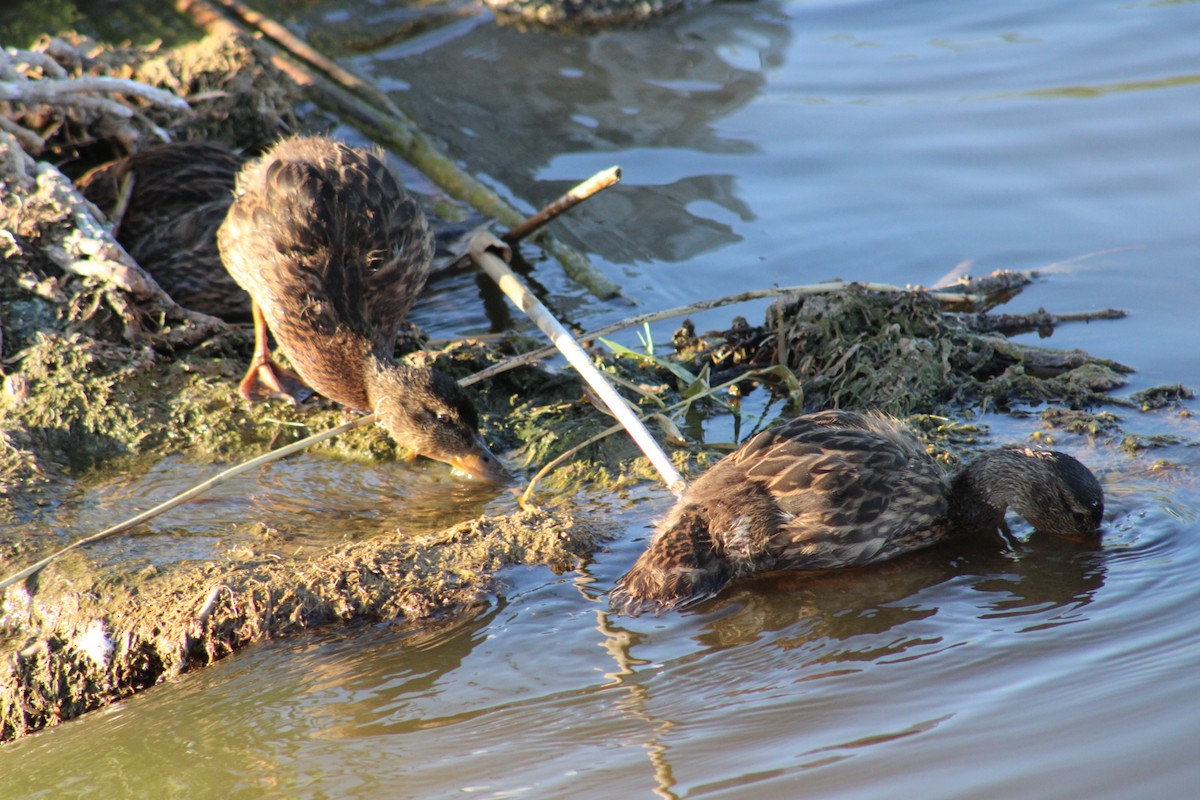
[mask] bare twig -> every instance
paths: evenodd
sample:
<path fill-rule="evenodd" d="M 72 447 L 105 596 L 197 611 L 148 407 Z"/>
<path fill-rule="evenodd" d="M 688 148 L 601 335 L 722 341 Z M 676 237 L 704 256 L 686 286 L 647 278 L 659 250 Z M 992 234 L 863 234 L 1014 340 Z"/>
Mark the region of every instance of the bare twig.
<path fill-rule="evenodd" d="M 591 178 L 578 185 L 543 208 L 536 214 L 530 217 L 511 229 L 500 238 L 511 247 L 546 224 L 592 196 L 620 181 L 622 175 L 620 167 L 614 166 L 596 174 Z"/>
<path fill-rule="evenodd" d="M 0 63 L 4 64 L 4 69 L 0 69 L 0 77 L 6 80 L 18 79 L 24 75 L 14 68 L 10 65 L 23 63 L 29 66 L 42 71 L 45 75 L 53 79 L 65 79 L 69 77 L 67 72 L 53 57 L 52 53 L 18 49 L 7 49 L 0 53 Z"/>
<path fill-rule="evenodd" d="M 1026 314 L 984 314 L 962 317 L 966 327 L 973 331 L 984 333 L 1001 333 L 1007 335 L 1033 330 L 1051 331 L 1059 325 L 1066 323 L 1121 319 L 1128 315 L 1119 309 L 1104 309 L 1096 311 L 1062 314 L 1053 314 L 1042 309 L 1038 311 Z"/>
<path fill-rule="evenodd" d="M 183 503 L 240 474 L 296 452 L 357 427 L 373 422 L 375 414 L 369 414 L 270 452 L 226 470 L 165 502 L 118 524 L 93 535 L 80 539 L 0 581 L 0 591 L 36 573 L 69 552 L 127 531 Z"/>
<path fill-rule="evenodd" d="M 190 108 L 186 101 L 171 93 L 133 80 L 103 76 L 83 76 L 77 78 L 19 81 L 0 81 L 0 101 L 20 102 L 29 105 L 43 104 L 52 105 L 75 104 L 81 99 L 77 95 L 98 94 L 116 94 L 144 99 L 151 103 L 184 112 Z M 112 112 L 121 116 L 132 117 L 134 112 L 130 107 L 114 102 Z"/>
<path fill-rule="evenodd" d="M 761 377 L 769 372 L 765 370 L 752 370 L 729 381 L 713 386 L 656 412 L 646 415 L 639 413 L 639 419 L 648 417 L 658 419 L 660 424 L 668 431 L 668 435 L 677 435 L 667 414 L 686 407 L 701 398 L 710 396 L 744 381 Z M 555 468 L 587 447 L 623 430 L 623 425 L 614 425 L 600 432 L 586 440 L 570 448 L 543 466 L 530 480 L 526 488 L 520 497 L 519 502 L 523 507 L 527 506 L 537 484 Z"/>
<path fill-rule="evenodd" d="M 44 138 L 32 131 L 0 115 L 0 131 L 8 132 L 17 140 L 25 151 L 39 153 L 46 147 Z"/>
<path fill-rule="evenodd" d="M 107 117 L 118 129 L 137 114 L 137 107 L 126 98 L 136 98 L 151 104 L 183 112 L 189 108 L 186 102 L 172 93 L 126 78 L 84 75 L 69 78 L 67 70 L 55 61 L 56 53 L 66 58 L 79 56 L 60 40 L 52 40 L 51 45 L 58 43 L 53 53 L 47 44 L 47 52 L 16 50 L 0 50 L 0 101 L 31 107 L 47 107 L 77 112 L 84 111 L 102 118 Z M 14 136 L 27 152 L 38 154 L 45 148 L 45 138 L 18 122 L 20 114 L 13 114 L 12 118 L 0 117 L 0 129 Z"/>
<path fill-rule="evenodd" d="M 490 252 L 490 248 L 497 247 L 503 252 L 509 252 L 503 242 L 486 232 L 477 235 L 471 249 L 471 256 L 475 263 L 489 275 L 512 301 L 534 321 L 596 392 L 650 460 L 670 490 L 678 496 L 682 494 L 685 483 L 668 458 L 626 402 L 604 378 L 578 343 L 522 283 L 501 258 Z"/>

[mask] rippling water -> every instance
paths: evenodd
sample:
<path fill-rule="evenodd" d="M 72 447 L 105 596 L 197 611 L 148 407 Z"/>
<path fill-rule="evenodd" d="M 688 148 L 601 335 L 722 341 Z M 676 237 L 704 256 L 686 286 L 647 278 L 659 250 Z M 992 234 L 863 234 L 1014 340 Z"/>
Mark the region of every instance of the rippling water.
<path fill-rule="evenodd" d="M 1110 501 L 1101 545 L 1015 531 L 1014 540 L 954 543 L 873 568 L 749 581 L 690 612 L 633 620 L 608 617 L 603 594 L 635 558 L 668 497 L 653 487 L 623 505 L 599 496 L 594 506 L 620 533 L 586 573 L 555 576 L 540 568 L 510 571 L 503 595 L 475 617 L 416 635 L 385 626 L 265 645 L 95 715 L 0 749 L 0 797 L 623 797 L 1190 797 L 1200 776 L 1192 738 L 1200 735 L 1200 586 L 1195 449 L 1178 445 L 1129 458 L 1069 436 L 1058 442 L 1100 471 Z M 636 30 L 577 37 L 513 33 L 474 16 L 412 38 L 389 35 L 409 14 L 388 4 L 316 2 L 291 23 L 394 94 L 468 166 L 531 209 L 605 165 L 621 164 L 626 180 L 558 224 L 644 310 L 755 288 L 839 277 L 930 285 L 968 260 L 972 270 L 1052 268 L 1010 310 L 1126 308 L 1128 320 L 1060 328 L 1048 344 L 1080 348 L 1136 366 L 1129 390 L 1173 381 L 1200 387 L 1193 309 L 1200 298 L 1200 109 L 1200 3 L 1164 2 L 955 3 L 763 2 L 711 6 Z M 294 519 L 337 512 L 340 538 L 427 520 L 447 486 L 431 473 L 404 480 L 405 464 L 334 470 L 298 458 L 161 524 L 161 534 L 180 527 L 201 558 L 233 518 Z M 458 276 L 418 309 L 418 323 L 444 336 L 494 328 L 472 276 Z M 627 305 L 599 302 L 560 276 L 555 263 L 535 263 L 533 276 L 576 321 L 591 326 L 627 315 Z M 95 512 L 192 483 L 182 462 L 164 465 L 134 486 L 100 487 Z M 1199 438 L 1191 417 L 1121 411 L 1127 430 Z M 1022 439 L 1038 427 L 1035 419 L 987 418 L 999 440 Z M 730 310 L 700 316 L 700 326 L 727 324 Z M 299 498 L 288 486 L 315 486 Z"/>

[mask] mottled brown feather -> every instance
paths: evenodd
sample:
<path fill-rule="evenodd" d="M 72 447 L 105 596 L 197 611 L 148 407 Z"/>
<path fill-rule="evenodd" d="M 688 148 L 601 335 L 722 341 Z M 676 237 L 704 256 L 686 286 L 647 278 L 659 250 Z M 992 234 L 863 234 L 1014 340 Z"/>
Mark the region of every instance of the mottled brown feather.
<path fill-rule="evenodd" d="M 216 243 L 216 233 L 232 201 L 236 177 L 246 159 L 220 144 L 208 142 L 180 142 L 156 145 L 91 170 L 77 181 L 82 193 L 112 219 L 125 181 L 132 185 L 128 203 L 116 229 L 117 240 L 175 301 L 181 305 L 233 321 L 250 320 L 250 298 L 224 269 Z"/>
<path fill-rule="evenodd" d="M 1087 532 L 1098 527 L 1103 511 L 1102 490 L 1092 474 L 1074 459 L 1058 452 L 1003 448 L 984 454 L 952 481 L 929 456 L 913 434 L 894 419 L 880 415 L 830 411 L 801 416 L 755 436 L 696 481 L 660 526 L 655 538 L 611 594 L 613 609 L 632 614 L 694 602 L 718 591 L 727 580 L 763 570 L 828 568 L 872 563 L 933 544 L 955 530 L 998 525 L 1009 505 L 1034 525 L 1062 532 Z"/>
<path fill-rule="evenodd" d="M 247 167 L 239 177 L 236 201 L 218 235 L 221 249 L 238 255 L 225 260 L 228 271 L 258 302 L 274 335 L 306 382 L 322 394 L 355 409 L 371 409 L 363 374 L 347 371 L 345 364 L 361 362 L 369 353 L 390 359 L 399 326 L 425 283 L 432 254 L 432 239 L 422 211 L 400 186 L 381 154 L 352 148 L 326 139 L 298 138 L 282 141 L 268 155 Z M 324 343 L 319 347 L 311 346 L 315 336 Z"/>
<path fill-rule="evenodd" d="M 420 207 L 405 191 L 380 152 L 356 149 L 323 137 L 300 137 L 284 140 L 239 172 L 235 200 L 218 232 L 218 245 L 228 273 L 250 294 L 262 318 L 256 321 L 256 351 L 240 389 L 247 400 L 268 396 L 295 398 L 286 384 L 294 377 L 271 362 L 265 343 L 268 326 L 301 378 L 319 393 L 353 409 L 372 411 L 397 442 L 415 453 L 442 460 L 467 473 L 489 481 L 502 481 L 508 477 L 481 437 L 474 405 L 453 379 L 438 371 L 396 363 L 393 352 L 399 326 L 426 281 L 433 251 L 432 236 Z"/>

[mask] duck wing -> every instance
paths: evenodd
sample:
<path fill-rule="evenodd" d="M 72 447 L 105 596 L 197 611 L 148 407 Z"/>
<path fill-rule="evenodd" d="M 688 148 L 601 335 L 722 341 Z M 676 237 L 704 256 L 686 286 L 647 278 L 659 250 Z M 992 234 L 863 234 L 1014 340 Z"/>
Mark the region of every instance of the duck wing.
<path fill-rule="evenodd" d="M 425 285 L 434 253 L 434 238 L 423 212 L 418 204 L 404 189 L 382 154 L 361 151 L 363 172 L 360 217 L 364 222 L 363 241 L 373 241 L 375 246 L 359 260 L 365 286 L 363 313 L 375 344 L 390 357 L 395 341 L 396 331 Z"/>
<path fill-rule="evenodd" d="M 828 567 L 870 563 L 928 543 L 947 508 L 946 480 L 941 470 L 905 430 L 880 429 L 880 418 L 853 415 L 840 421 L 830 415 L 809 415 L 764 433 L 765 442 L 751 442 L 738 455 L 747 479 L 762 486 L 772 497 L 783 521 L 769 545 L 779 567 Z"/>
<path fill-rule="evenodd" d="M 221 249 L 230 273 L 257 300 L 276 335 L 283 341 L 295 336 L 356 337 L 370 343 L 368 347 L 390 356 L 398 327 L 424 284 L 432 254 L 431 235 L 419 206 L 407 195 L 381 156 L 320 138 L 285 140 L 240 175 L 237 198 L 220 233 Z"/>

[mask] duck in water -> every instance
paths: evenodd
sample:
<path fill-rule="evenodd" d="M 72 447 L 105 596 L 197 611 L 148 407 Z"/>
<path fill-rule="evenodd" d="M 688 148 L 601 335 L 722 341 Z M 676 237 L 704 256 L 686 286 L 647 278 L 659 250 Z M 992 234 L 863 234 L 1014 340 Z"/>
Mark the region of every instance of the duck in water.
<path fill-rule="evenodd" d="M 426 281 L 433 251 L 432 238 L 422 210 L 404 190 L 381 153 L 353 148 L 323 137 L 297 137 L 284 140 L 239 171 L 233 203 L 217 235 L 220 256 L 228 272 L 251 297 L 256 343 L 252 362 L 239 388 L 246 399 L 280 398 L 295 402 L 302 382 L 323 395 L 356 410 L 373 411 L 397 443 L 417 454 L 447 462 L 458 470 L 487 481 L 500 482 L 508 476 L 480 435 L 475 406 L 452 378 L 439 371 L 396 363 L 393 354 L 399 326 Z M 271 360 L 266 339 L 268 326 L 297 372 L 285 369 Z"/>
<path fill-rule="evenodd" d="M 1011 446 L 985 452 L 954 477 L 947 476 L 907 428 L 888 416 L 840 411 L 825 411 L 801 416 L 755 436 L 708 471 L 690 487 L 661 524 L 649 546 L 611 593 L 610 604 L 616 612 L 633 615 L 691 604 L 715 595 L 731 579 L 769 570 L 834 568 L 879 562 L 935 543 L 956 532 L 994 530 L 1002 525 L 1006 509 L 1011 508 L 1039 530 L 1068 534 L 1095 532 L 1103 516 L 1103 490 L 1092 473 L 1075 458 L 1060 452 Z"/>

